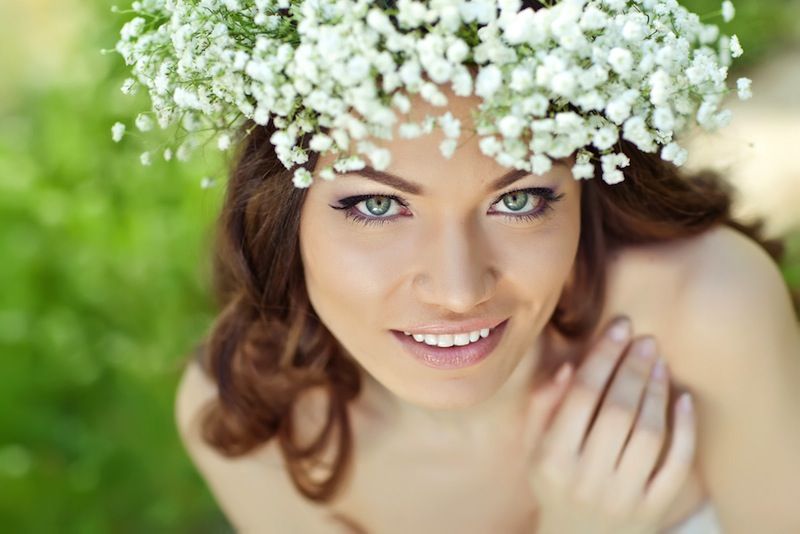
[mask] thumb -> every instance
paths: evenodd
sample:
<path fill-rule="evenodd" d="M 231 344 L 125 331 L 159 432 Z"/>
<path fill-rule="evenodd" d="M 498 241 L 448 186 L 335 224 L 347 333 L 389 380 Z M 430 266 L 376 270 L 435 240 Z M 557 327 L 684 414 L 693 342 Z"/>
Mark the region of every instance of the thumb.
<path fill-rule="evenodd" d="M 525 450 L 531 451 L 534 444 L 549 425 L 550 421 L 565 393 L 573 371 L 571 363 L 567 362 L 561 366 L 556 374 L 549 382 L 537 389 L 531 396 L 526 424 L 526 431 L 524 436 Z"/>

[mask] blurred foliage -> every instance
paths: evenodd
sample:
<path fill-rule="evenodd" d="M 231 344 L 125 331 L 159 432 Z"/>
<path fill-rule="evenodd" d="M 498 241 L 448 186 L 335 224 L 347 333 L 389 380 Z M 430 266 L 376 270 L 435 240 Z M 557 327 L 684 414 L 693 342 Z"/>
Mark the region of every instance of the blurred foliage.
<path fill-rule="evenodd" d="M 120 56 L 99 54 L 100 48 L 112 48 L 124 18 L 111 13 L 109 0 L 30 0 L 28 20 L 10 4 L 0 8 L 1 49 L 20 46 L 21 53 L 9 56 L 0 67 L 6 74 L 0 93 L 0 193 L 0 279 L 6 282 L 0 300 L 0 512 L 5 532 L 105 533 L 110 532 L 223 532 L 229 530 L 205 486 L 182 449 L 173 423 L 173 396 L 185 356 L 212 322 L 208 266 L 211 227 L 220 205 L 222 187 L 200 188 L 203 176 L 220 168 L 221 160 L 212 151 L 187 165 L 155 159 L 151 167 L 141 167 L 137 155 L 146 145 L 137 141 L 131 124 L 136 113 L 150 107 L 146 95 L 123 96 L 118 89 L 127 74 Z M 796 36 L 796 2 L 739 0 L 737 19 L 722 31 L 738 33 L 748 53 L 743 60 L 754 61 Z M 800 239 L 793 239 L 785 272 L 791 283 L 800 285 Z M 117 119 L 128 124 L 129 134 L 121 144 L 111 143 L 110 128 Z M 719 1 L 686 2 L 699 14 L 719 10 Z M 159 135 L 152 131 L 147 144 Z"/>

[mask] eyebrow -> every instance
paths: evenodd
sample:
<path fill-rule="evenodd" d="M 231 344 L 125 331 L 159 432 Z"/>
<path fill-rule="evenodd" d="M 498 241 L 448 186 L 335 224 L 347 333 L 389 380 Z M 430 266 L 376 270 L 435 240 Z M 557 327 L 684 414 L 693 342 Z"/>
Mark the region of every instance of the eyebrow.
<path fill-rule="evenodd" d="M 367 164 L 364 168 L 350 171 L 342 174 L 356 174 L 376 182 L 384 184 L 402 191 L 409 194 L 418 195 L 423 195 L 425 190 L 423 186 L 387 172 L 377 170 Z M 513 169 L 490 183 L 486 191 L 487 193 L 501 189 L 533 173 L 523 169 Z M 554 164 L 565 164 L 562 160 L 558 159 L 553 161 Z"/>

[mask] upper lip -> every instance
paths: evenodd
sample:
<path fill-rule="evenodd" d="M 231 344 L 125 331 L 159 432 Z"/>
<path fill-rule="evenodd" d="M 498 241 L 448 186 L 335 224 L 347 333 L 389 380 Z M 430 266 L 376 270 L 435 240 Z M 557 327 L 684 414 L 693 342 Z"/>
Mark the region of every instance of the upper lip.
<path fill-rule="evenodd" d="M 496 327 L 507 319 L 473 319 L 473 320 L 454 322 L 447 322 L 425 323 L 401 329 L 398 331 L 424 335 L 459 334 L 490 328 L 489 329 Z"/>

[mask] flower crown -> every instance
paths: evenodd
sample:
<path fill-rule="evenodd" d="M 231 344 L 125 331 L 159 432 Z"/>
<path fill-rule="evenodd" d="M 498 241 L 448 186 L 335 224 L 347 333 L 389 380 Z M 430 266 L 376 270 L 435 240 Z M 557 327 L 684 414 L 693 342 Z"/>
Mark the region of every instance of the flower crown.
<path fill-rule="evenodd" d="M 162 152 L 165 159 L 187 160 L 203 136 L 227 151 L 246 119 L 264 127 L 271 119 L 276 130 L 270 139 L 282 164 L 289 170 L 308 161 L 308 150 L 337 153 L 337 161 L 318 172 L 323 179 L 365 167 L 364 154 L 376 169 L 387 169 L 391 154 L 365 138 L 391 139 L 394 124 L 403 138 L 414 138 L 441 126 L 445 136 L 439 147 L 444 157 L 451 158 L 461 134 L 461 123 L 449 111 L 437 117 L 428 115 L 420 122 L 407 122 L 411 94 L 418 94 L 435 107 L 447 106 L 447 98 L 436 85 L 449 83 L 457 96 L 477 95 L 482 99 L 473 116 L 481 152 L 503 165 L 539 174 L 549 172 L 553 159 L 578 155 L 571 171 L 575 179 L 592 178 L 598 156 L 604 182 L 619 183 L 630 160 L 615 149 L 621 137 L 680 166 L 689 154 L 674 139 L 693 120 L 711 132 L 731 121 L 731 110 L 720 110 L 731 60 L 743 52 L 737 36 L 727 37 L 673 0 L 569 0 L 533 2 L 540 9 L 524 8 L 522 0 L 405 0 L 374 2 L 359 0 L 146 0 L 133 2 L 129 12 L 137 16 L 124 25 L 115 48 L 133 69 L 121 90 L 133 95 L 141 83 L 149 92 L 153 110 L 138 115 L 134 123 L 139 131 L 151 130 L 155 119 L 163 130 L 175 123 L 181 136 Z M 293 172 L 293 185 L 302 188 L 312 185 L 312 174 L 301 166 Z M 739 99 L 750 98 L 750 79 L 740 78 L 737 83 Z M 726 22 L 734 17 L 733 3 L 724 1 L 720 13 Z M 118 121 L 112 128 L 112 138 L 119 142 L 127 127 Z M 152 151 L 141 154 L 141 164 L 150 164 Z M 311 134 L 307 149 L 297 141 Z"/>

